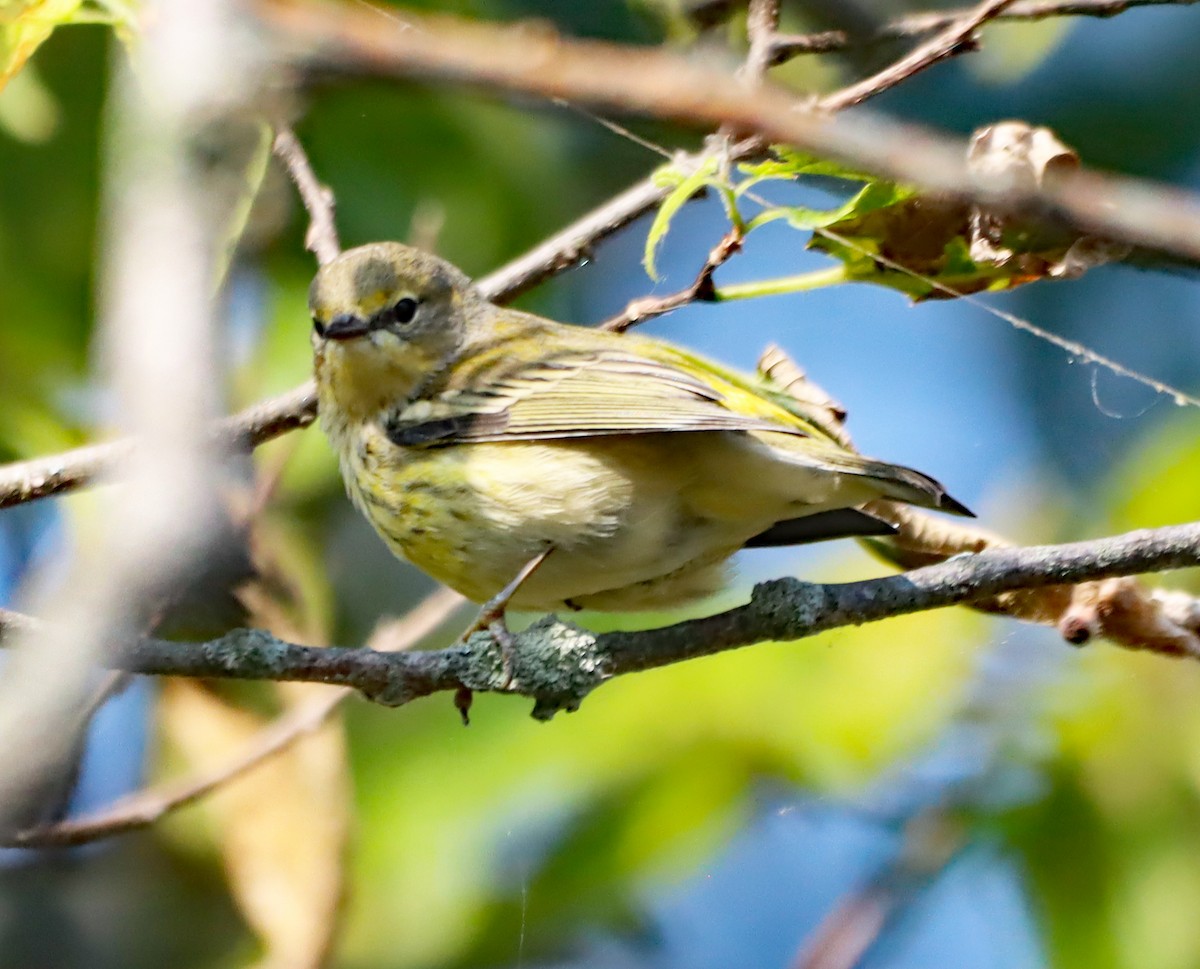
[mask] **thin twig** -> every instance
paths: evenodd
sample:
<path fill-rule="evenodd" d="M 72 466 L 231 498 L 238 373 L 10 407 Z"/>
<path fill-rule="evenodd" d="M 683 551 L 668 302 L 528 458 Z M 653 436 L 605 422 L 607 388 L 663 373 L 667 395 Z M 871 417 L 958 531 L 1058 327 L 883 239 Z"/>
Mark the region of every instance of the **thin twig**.
<path fill-rule="evenodd" d="M 996 17 L 1013 4 L 1016 0 L 985 0 L 960 18 L 955 20 L 941 32 L 900 59 L 874 75 L 822 98 L 817 103 L 822 110 L 835 112 L 857 104 L 897 86 L 922 71 L 948 58 L 972 49 L 976 32 L 984 23 Z"/>
<path fill-rule="evenodd" d="M 934 804 L 908 819 L 900 852 L 880 867 L 866 883 L 846 893 L 828 912 L 806 939 L 790 965 L 790 969 L 855 969 L 890 925 L 920 896 L 921 889 L 942 873 L 959 854 L 966 841 L 961 823 L 939 805 Z"/>
<path fill-rule="evenodd" d="M 893 88 L 941 61 L 974 49 L 976 31 L 986 22 L 1001 13 L 1016 0 L 985 0 L 936 36 L 874 75 L 817 100 L 814 107 L 831 113 L 853 106 Z M 710 254 L 700 273 L 690 287 L 666 297 L 638 300 L 630 303 L 622 314 L 606 322 L 604 328 L 622 332 L 637 324 L 695 301 L 714 300 L 713 272 L 743 245 L 744 232 L 735 227 Z M 779 4 L 773 0 L 751 0 L 748 18 L 750 49 L 743 71 L 760 83 L 770 63 L 770 49 L 779 17 Z"/>
<path fill-rule="evenodd" d="M 553 275 L 587 262 L 591 258 L 595 246 L 659 204 L 671 190 L 651 177 L 636 183 L 506 265 L 476 281 L 476 288 L 492 302 L 505 303 Z M 745 139 L 727 148 L 730 162 L 748 159 L 762 152 L 762 142 L 757 139 Z M 677 166 L 689 171 L 706 153 L 693 154 L 681 154 L 676 161 Z"/>
<path fill-rule="evenodd" d="M 919 38 L 944 29 L 971 12 L 970 7 L 905 15 L 888 22 L 870 36 L 858 36 L 843 30 L 830 30 L 800 35 L 776 33 L 772 41 L 771 65 L 775 66 L 800 55 L 828 53 L 890 41 Z M 1079 16 L 1097 18 L 1110 18 L 1133 8 L 1157 6 L 1190 6 L 1200 0 L 1018 0 L 1013 5 L 1000 13 L 995 19 L 1002 21 L 1033 21 L 1057 17 Z"/>
<path fill-rule="evenodd" d="M 0 608 L 0 640 L 9 639 L 18 634 L 37 631 L 45 626 L 42 621 L 17 611 L 5 608 Z"/>
<path fill-rule="evenodd" d="M 624 332 L 637 325 L 696 301 L 714 301 L 716 297 L 713 281 L 713 273 L 741 248 L 744 240 L 744 232 L 735 225 L 710 252 L 703 266 L 694 280 L 689 286 L 675 293 L 660 297 L 649 296 L 632 300 L 621 313 L 601 323 L 599 328 L 618 332 Z"/>
<path fill-rule="evenodd" d="M 948 297 L 960 300 L 1017 329 L 1064 351 L 1072 361 L 1090 363 L 1151 389 L 1180 406 L 1200 407 L 1200 397 L 1135 370 L 1106 355 L 1099 353 L 1079 341 L 1067 339 L 1032 322 L 983 300 L 976 294 L 963 292 L 935 278 L 924 275 L 880 252 L 871 250 L 855 240 L 839 234 L 827 228 L 814 228 L 814 234 L 825 236 L 846 248 L 874 260 L 882 266 L 920 281 Z"/>
<path fill-rule="evenodd" d="M 102 839 L 152 825 L 168 813 L 198 800 L 217 788 L 281 753 L 302 737 L 316 730 L 354 691 L 343 686 L 312 697 L 266 726 L 224 763 L 199 773 L 135 793 L 95 813 L 18 833 L 10 843 L 25 847 L 44 847 L 74 845 Z M 402 618 L 382 625 L 368 640 L 369 647 L 381 653 L 410 649 L 440 626 L 464 601 L 456 594 L 444 589 L 433 593 Z"/>
<path fill-rule="evenodd" d="M 319 264 L 324 265 L 335 259 L 341 253 L 334 217 L 334 194 L 318 180 L 302 147 L 290 127 L 277 123 L 273 147 L 274 154 L 283 162 L 300 195 L 311 222 L 305 236 L 305 247 L 315 255 Z"/>
<path fill-rule="evenodd" d="M 56 454 L 0 466 L 0 509 L 67 492 L 91 484 L 123 460 L 133 450 L 130 438 L 89 445 Z M 284 433 L 308 426 L 316 416 L 316 394 L 313 382 L 309 381 L 294 390 L 251 406 L 240 412 L 219 422 L 215 428 L 217 442 L 224 447 L 249 450 Z"/>

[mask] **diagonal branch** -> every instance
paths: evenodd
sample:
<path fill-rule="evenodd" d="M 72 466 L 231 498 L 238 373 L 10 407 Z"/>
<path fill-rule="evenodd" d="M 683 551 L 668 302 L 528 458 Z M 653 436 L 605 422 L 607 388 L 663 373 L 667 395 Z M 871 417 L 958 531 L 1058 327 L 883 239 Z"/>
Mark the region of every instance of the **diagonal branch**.
<path fill-rule="evenodd" d="M 873 75 L 819 100 L 818 106 L 827 111 L 836 111 L 856 105 L 898 85 L 933 65 L 972 48 L 976 32 L 984 23 L 1002 14 L 1016 0 L 985 0 L 966 13 L 951 21 L 947 27 L 902 58 Z"/>
<path fill-rule="evenodd" d="M 776 34 L 772 41 L 771 66 L 779 65 L 797 56 L 809 54 L 821 54 L 896 40 L 916 39 L 944 29 L 971 12 L 969 8 L 907 14 L 894 19 L 869 36 L 855 36 L 845 30 L 829 30 L 806 34 Z M 994 18 L 1000 21 L 1031 21 L 1070 16 L 1109 18 L 1138 7 L 1165 6 L 1191 6 L 1200 0 L 1018 0 Z"/>
<path fill-rule="evenodd" d="M 77 489 L 91 484 L 122 461 L 133 449 L 130 438 L 89 445 L 56 454 L 0 466 L 0 509 Z M 294 390 L 254 405 L 218 423 L 214 431 L 217 444 L 228 448 L 248 450 L 287 432 L 308 426 L 316 418 L 316 387 L 309 381 Z"/>
<path fill-rule="evenodd" d="M 310 224 L 305 237 L 306 248 L 315 255 L 319 264 L 324 265 L 335 259 L 341 251 L 334 218 L 334 196 L 330 189 L 318 180 L 300 143 L 291 128 L 278 122 L 272 148 L 275 154 L 285 166 L 302 199 L 304 206 L 310 217 Z"/>
<path fill-rule="evenodd" d="M 238 752 L 226 762 L 210 769 L 137 792 L 97 812 L 24 831 L 12 839 L 12 844 L 24 847 L 50 847 L 82 844 L 150 826 L 170 812 L 200 799 L 219 787 L 289 748 L 296 741 L 315 730 L 336 711 L 352 692 L 348 687 L 324 691 L 281 715 L 261 730 Z M 464 601 L 455 593 L 443 589 L 432 594 L 403 618 L 384 624 L 371 636 L 370 645 L 376 652 L 406 651 L 438 628 Z M 0 609 L 0 631 L 7 618 Z"/>
<path fill-rule="evenodd" d="M 775 37 L 780 17 L 781 0 L 750 0 L 747 18 L 748 50 L 746 59 L 741 69 L 741 75 L 753 84 L 758 84 L 765 75 L 771 64 Z"/>

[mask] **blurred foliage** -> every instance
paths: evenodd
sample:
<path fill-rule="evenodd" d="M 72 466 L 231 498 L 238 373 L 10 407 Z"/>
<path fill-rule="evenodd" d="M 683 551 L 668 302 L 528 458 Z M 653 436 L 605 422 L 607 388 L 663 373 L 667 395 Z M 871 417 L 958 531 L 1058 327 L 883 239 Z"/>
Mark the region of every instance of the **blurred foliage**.
<path fill-rule="evenodd" d="M 392 712 L 352 701 L 343 719 L 217 798 L 113 845 L 0 867 L 0 967 L 233 966 L 274 958 L 301 965 L 337 934 L 334 964 L 346 967 L 476 967 L 509 965 L 700 966 L 725 942 L 743 947 L 738 966 L 776 965 L 840 899 L 893 870 L 906 845 L 905 822 L 935 804 L 962 825 L 962 846 L 948 865 L 913 883 L 864 965 L 1034 965 L 1044 956 L 1055 966 L 1178 969 L 1200 964 L 1200 871 L 1192 861 L 1200 851 L 1200 670 L 1098 646 L 1079 655 L 1041 633 L 950 610 L 786 644 L 770 644 L 609 683 L 574 714 L 539 725 L 511 698 L 479 697 L 467 731 L 446 696 Z M 106 425 L 104 401 L 88 378 L 108 59 L 122 54 L 105 20 L 127 21 L 116 3 L 1 3 L 0 116 L 0 458 L 48 453 L 91 437 Z M 306 89 L 295 125 L 322 179 L 334 188 L 343 243 L 420 237 L 474 274 L 492 269 L 647 172 L 653 156 L 572 111 L 346 77 Z M 962 130 L 1012 114 L 1056 126 L 1090 161 L 1181 180 L 1200 173 L 1194 66 L 1197 20 L 1146 12 L 1089 28 L 1088 38 L 1153 21 L 1162 50 L 1108 98 L 1093 93 L 1108 83 L 1063 24 L 1042 28 L 1036 53 L 1013 27 L 987 34 L 992 61 L 945 68 L 889 96 L 888 108 Z M 1074 537 L 1200 518 L 1200 421 L 1193 410 L 1153 409 L 1144 420 L 1113 421 L 1057 355 L 1011 348 L 1012 390 L 1044 450 L 1024 486 L 1059 478 L 1075 500 L 1049 528 Z M 361 642 L 380 614 L 404 612 L 429 581 L 389 556 L 344 500 L 333 457 L 316 430 L 263 447 L 252 461 L 260 475 L 282 474 L 254 538 L 263 594 L 288 606 L 280 615 L 255 602 L 260 622 L 316 641 Z M 313 267 L 289 187 L 275 170 L 266 171 L 223 291 L 231 409 L 293 386 L 309 372 L 305 289 Z M 699 186 L 713 187 L 748 228 L 776 219 L 806 230 L 825 225 L 868 246 L 907 235 L 911 192 L 791 154 L 726 181 L 716 167 L 673 175 L 677 191 L 648 232 L 647 253 L 661 261 L 682 233 L 670 216 Z M 1034 319 L 1065 319 L 1067 334 L 1144 354 L 1131 362 L 1195 389 L 1196 301 L 1156 276 L 1123 275 L 1130 297 L 1116 312 L 1100 281 L 1025 287 Z M 702 31 L 672 3 L 428 0 L 413 5 L 493 19 L 550 18 L 562 32 L 649 44 L 668 37 L 737 60 L 745 37 L 738 13 Z M 154 777 L 184 775 L 231 751 L 304 696 L 260 687 L 214 691 L 189 684 L 163 706 Z M 851 182 L 848 202 L 828 210 L 775 202 L 752 214 L 737 210 L 751 193 L 799 175 Z M 577 273 L 528 294 L 524 304 L 558 315 L 597 319 L 604 309 L 581 304 Z M 776 74 L 803 87 L 862 70 L 855 59 L 807 58 Z M 974 920 L 988 922 L 998 941 L 988 954 L 921 948 Z M 874 566 L 854 551 L 818 566 L 821 578 L 859 578 Z M 640 121 L 634 130 L 670 147 L 695 145 L 695 135 Z M 793 29 L 823 22 L 821 4 L 786 4 Z M 1040 495 L 1020 492 L 995 499 L 1014 509 L 1013 530 Z M 7 511 L 0 550 L 7 576 L 19 525 Z M 855 277 L 895 286 L 867 259 Z M 961 256 L 952 231 L 935 246 L 937 257 Z M 621 626 L 669 621 L 670 616 L 605 618 Z M 955 388 L 971 375 L 913 373 Z M 329 913 L 344 881 L 344 925 Z M 863 16 L 882 16 L 895 5 L 860 3 Z M 995 684 L 1006 676 L 1020 686 L 1020 703 Z M 84 519 L 87 498 L 57 503 Z M 981 288 L 1025 281 L 983 274 Z M 1200 592 L 1192 573 L 1163 579 Z M 1001 677 L 986 673 L 996 656 L 1009 661 Z M 231 167 L 252 184 L 250 158 Z M 641 247 L 640 230 L 611 245 Z"/>
<path fill-rule="evenodd" d="M 0 15 L 0 91 L 20 73 L 36 50 L 60 27 L 83 24 L 102 24 L 111 26 L 118 35 L 127 41 L 133 28 L 134 8 L 122 0 L 8 0 Z"/>

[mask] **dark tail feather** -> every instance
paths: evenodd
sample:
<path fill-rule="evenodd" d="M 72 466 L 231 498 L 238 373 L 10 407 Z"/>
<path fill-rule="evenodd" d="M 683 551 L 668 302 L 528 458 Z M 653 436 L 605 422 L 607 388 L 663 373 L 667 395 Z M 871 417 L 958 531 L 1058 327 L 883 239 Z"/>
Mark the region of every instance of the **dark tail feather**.
<path fill-rule="evenodd" d="M 849 537 L 895 535 L 898 529 L 889 522 L 858 509 L 847 508 L 821 512 L 779 522 L 747 541 L 744 547 L 781 547 Z"/>
<path fill-rule="evenodd" d="M 937 507 L 941 510 L 966 517 L 977 517 L 971 510 L 948 494 L 943 490 L 939 498 Z"/>
<path fill-rule="evenodd" d="M 945 488 L 939 481 L 913 469 L 897 465 L 891 465 L 864 458 L 861 472 L 888 486 L 884 492 L 886 497 L 916 505 L 935 508 L 953 514 L 975 518 L 974 513 L 959 501 L 948 494 Z"/>
<path fill-rule="evenodd" d="M 944 486 L 935 479 L 911 468 L 880 461 L 849 451 L 830 448 L 809 456 L 818 458 L 819 465 L 828 470 L 867 478 L 876 483 L 882 497 L 922 507 L 933 508 L 967 517 L 976 517 L 968 508 L 948 494 Z"/>

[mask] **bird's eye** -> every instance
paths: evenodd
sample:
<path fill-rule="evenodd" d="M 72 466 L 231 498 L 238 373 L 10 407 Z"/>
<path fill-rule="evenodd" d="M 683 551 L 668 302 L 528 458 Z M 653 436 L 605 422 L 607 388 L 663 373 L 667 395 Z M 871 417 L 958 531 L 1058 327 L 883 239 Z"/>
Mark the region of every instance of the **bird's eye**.
<path fill-rule="evenodd" d="M 316 334 L 319 338 L 323 338 L 325 334 L 325 328 L 318 318 L 314 316 L 312 321 L 314 330 Z"/>
<path fill-rule="evenodd" d="M 395 322 L 402 325 L 410 323 L 414 318 L 416 314 L 418 306 L 418 300 L 409 297 L 405 297 L 397 302 L 392 308 L 391 315 Z"/>

